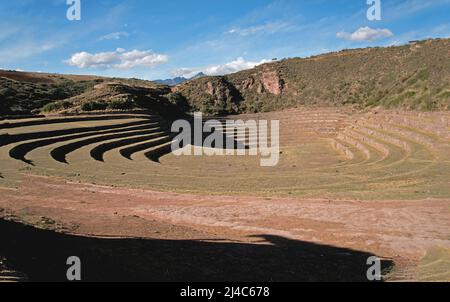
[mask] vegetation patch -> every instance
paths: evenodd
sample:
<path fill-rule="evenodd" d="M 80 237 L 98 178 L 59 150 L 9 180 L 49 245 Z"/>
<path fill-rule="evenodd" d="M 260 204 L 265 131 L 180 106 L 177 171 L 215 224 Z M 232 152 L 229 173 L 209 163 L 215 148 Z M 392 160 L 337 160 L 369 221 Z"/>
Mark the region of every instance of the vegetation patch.
<path fill-rule="evenodd" d="M 70 102 L 66 101 L 56 101 L 58 102 L 54 102 L 44 105 L 45 106 L 41 109 L 44 113 L 48 113 L 52 112 L 59 111 L 71 108 L 74 105 Z"/>
<path fill-rule="evenodd" d="M 107 107 L 108 109 L 108 104 L 103 102 L 99 102 L 91 101 L 92 102 L 87 102 L 82 104 L 81 106 L 81 110 L 84 111 L 94 111 L 105 110 Z"/>

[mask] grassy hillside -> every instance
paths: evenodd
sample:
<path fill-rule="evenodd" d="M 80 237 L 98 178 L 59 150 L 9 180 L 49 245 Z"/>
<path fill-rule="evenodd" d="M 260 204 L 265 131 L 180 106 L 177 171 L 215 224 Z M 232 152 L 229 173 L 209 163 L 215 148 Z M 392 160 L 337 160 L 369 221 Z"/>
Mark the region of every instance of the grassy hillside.
<path fill-rule="evenodd" d="M 361 108 L 374 107 L 397 108 L 421 110 L 448 110 L 450 103 L 450 39 L 436 39 L 417 42 L 395 47 L 346 50 L 303 59 L 301 58 L 287 59 L 262 65 L 252 69 L 221 77 L 208 77 L 188 82 L 177 87 L 178 92 L 185 97 L 194 108 L 212 113 L 245 113 L 277 110 L 298 105 L 352 105 Z"/>
<path fill-rule="evenodd" d="M 170 88 L 164 85 L 159 85 L 149 81 L 133 79 L 107 78 L 92 76 L 62 75 L 8 71 L 0 71 L 0 115 L 26 115 L 34 113 L 78 113 L 92 111 L 150 109 L 164 115 L 176 113 L 180 114 L 184 108 L 177 96 L 172 94 Z"/>
<path fill-rule="evenodd" d="M 47 104 L 57 100 L 62 100 L 82 93 L 92 88 L 97 84 L 103 81 L 101 78 L 85 77 L 86 78 L 33 73 L 24 73 L 12 71 L 0 71 L 0 115 L 17 114 L 29 114 L 34 111 L 37 111 Z"/>
<path fill-rule="evenodd" d="M 327 105 L 340 106 L 349 105 L 361 108 L 375 107 L 411 109 L 416 110 L 448 110 L 450 103 L 450 39 L 436 39 L 411 43 L 405 46 L 348 50 L 306 58 L 293 58 L 261 65 L 252 69 L 221 77 L 201 77 L 172 88 L 148 81 L 133 79 L 107 78 L 92 76 L 60 75 L 9 71 L 0 71 L 0 115 L 25 114 L 44 112 L 77 112 L 107 110 L 151 109 L 164 112 L 183 112 L 199 110 L 209 114 L 225 114 L 263 112 L 272 111 L 300 105 Z"/>

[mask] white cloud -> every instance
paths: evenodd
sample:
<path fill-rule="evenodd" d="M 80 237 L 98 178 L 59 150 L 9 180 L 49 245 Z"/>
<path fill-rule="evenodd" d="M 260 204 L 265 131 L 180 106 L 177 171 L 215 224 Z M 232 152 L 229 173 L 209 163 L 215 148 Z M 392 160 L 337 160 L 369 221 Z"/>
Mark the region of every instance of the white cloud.
<path fill-rule="evenodd" d="M 226 33 L 231 34 L 235 34 L 243 36 L 254 35 L 252 34 L 262 33 L 271 34 L 275 33 L 289 29 L 290 25 L 288 23 L 284 22 L 271 22 L 262 25 L 252 26 L 253 27 L 243 28 L 235 27 L 231 29 Z"/>
<path fill-rule="evenodd" d="M 123 48 L 119 48 L 115 51 L 109 52 L 104 52 L 93 54 L 86 52 L 81 52 L 73 54 L 72 57 L 65 62 L 71 66 L 75 66 L 79 68 L 90 68 L 113 69 L 131 69 L 137 67 L 145 67 L 150 68 L 168 62 L 168 56 L 163 54 L 158 54 L 151 51 L 141 51 L 137 50 L 127 51 Z"/>
<path fill-rule="evenodd" d="M 258 62 L 246 61 L 241 56 L 235 60 L 224 64 L 214 65 L 209 66 L 201 68 L 202 67 L 194 68 L 184 68 L 178 69 L 173 72 L 174 76 L 182 76 L 186 78 L 190 78 L 201 72 L 207 75 L 213 76 L 214 75 L 223 75 L 232 73 L 247 69 L 250 69 L 256 66 L 269 62 L 271 60 L 262 60 Z"/>
<path fill-rule="evenodd" d="M 124 37 L 128 37 L 130 35 L 126 32 L 114 32 L 103 36 L 99 38 L 100 41 L 105 40 L 118 40 Z"/>
<path fill-rule="evenodd" d="M 386 46 L 390 47 L 391 46 L 399 46 L 403 44 L 401 41 L 397 40 L 393 41 L 387 44 Z"/>
<path fill-rule="evenodd" d="M 339 38 L 351 41 L 373 41 L 384 38 L 392 37 L 393 33 L 388 29 L 373 29 L 369 27 L 360 27 L 359 29 L 352 33 L 344 32 L 339 32 L 335 35 Z"/>

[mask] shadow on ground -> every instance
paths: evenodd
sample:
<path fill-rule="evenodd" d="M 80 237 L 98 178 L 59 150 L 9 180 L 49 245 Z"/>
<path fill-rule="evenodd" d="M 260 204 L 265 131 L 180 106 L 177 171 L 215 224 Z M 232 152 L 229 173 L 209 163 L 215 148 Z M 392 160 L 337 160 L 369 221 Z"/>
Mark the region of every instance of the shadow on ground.
<path fill-rule="evenodd" d="M 100 239 L 60 234 L 52 231 L 40 230 L 14 222 L 0 220 L 0 255 L 5 257 L 10 268 L 25 273 L 31 281 L 65 281 L 67 268 L 66 261 L 69 256 L 78 256 L 82 260 L 82 281 L 294 281 L 367 281 L 366 277 L 368 253 L 299 241 L 292 240 L 276 236 L 263 235 L 259 236 L 265 244 L 235 243 L 139 239 Z M 386 270 L 392 266 L 391 261 L 384 261 L 382 265 Z"/>

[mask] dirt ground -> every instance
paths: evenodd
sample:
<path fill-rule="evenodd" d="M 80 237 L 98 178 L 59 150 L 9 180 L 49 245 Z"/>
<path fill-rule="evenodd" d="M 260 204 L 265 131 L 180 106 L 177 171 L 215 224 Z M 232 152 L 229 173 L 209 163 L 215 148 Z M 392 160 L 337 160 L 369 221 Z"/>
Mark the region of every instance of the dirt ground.
<path fill-rule="evenodd" d="M 238 244 L 244 244 L 252 247 L 276 245 L 276 239 L 320 246 L 318 259 L 305 261 L 316 265 L 308 271 L 324 270 L 327 262 L 321 262 L 320 255 L 351 255 L 358 252 L 365 256 L 374 254 L 396 265 L 386 276 L 387 280 L 415 280 L 423 278 L 418 273 L 421 261 L 430 251 L 439 247 L 450 249 L 450 201 L 433 199 L 408 201 L 364 201 L 259 197 L 245 196 L 223 196 L 168 193 L 137 189 L 128 189 L 69 182 L 65 180 L 24 174 L 19 189 L 0 188 L 0 216 L 7 221 L 18 221 L 37 226 L 41 229 L 56 230 L 60 233 L 112 239 L 138 238 L 152 240 L 169 240 L 177 242 Z M 208 280 L 226 280 L 234 275 L 224 269 L 232 266 L 234 257 L 242 258 L 240 247 L 236 256 L 234 251 L 221 253 L 223 247 L 217 247 L 218 256 L 228 260 L 222 266 L 199 275 Z M 299 281 L 304 280 L 295 271 L 289 278 L 289 272 L 274 271 L 274 278 L 263 274 L 274 267 L 262 267 L 260 275 L 240 275 L 243 280 L 278 280 Z M 352 269 L 360 276 L 350 275 L 336 277 L 328 272 L 327 276 L 348 280 L 364 280 L 361 271 Z M 449 278 L 449 272 L 444 270 L 435 279 Z M 166 280 L 188 281 L 172 276 Z M 342 265 L 349 267 L 342 259 L 334 259 Z M 312 279 L 324 280 L 320 276 L 310 275 Z M 256 265 L 251 262 L 245 262 L 242 266 Z M 272 258 L 272 252 L 262 254 Z M 287 252 L 287 259 L 295 256 Z M 176 274 L 181 278 L 190 275 Z M 332 249 L 344 249 L 337 253 Z M 365 265 L 360 258 L 360 266 Z"/>

